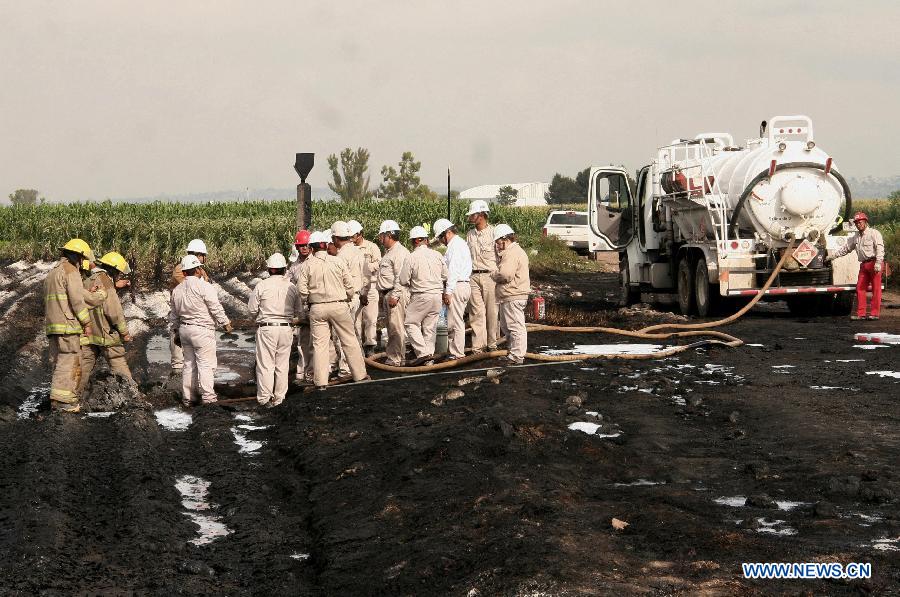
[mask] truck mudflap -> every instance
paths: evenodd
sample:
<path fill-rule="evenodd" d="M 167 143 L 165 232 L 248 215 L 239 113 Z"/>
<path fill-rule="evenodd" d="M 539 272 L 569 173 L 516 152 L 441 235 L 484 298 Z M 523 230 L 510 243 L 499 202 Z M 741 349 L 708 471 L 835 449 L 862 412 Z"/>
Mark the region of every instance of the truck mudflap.
<path fill-rule="evenodd" d="M 809 287 L 786 287 L 770 288 L 764 292 L 765 295 L 776 295 L 799 294 L 852 292 L 856 291 L 856 285 L 847 285 L 845 286 Z M 727 291 L 727 296 L 754 296 L 760 293 L 760 289 L 736 289 Z"/>

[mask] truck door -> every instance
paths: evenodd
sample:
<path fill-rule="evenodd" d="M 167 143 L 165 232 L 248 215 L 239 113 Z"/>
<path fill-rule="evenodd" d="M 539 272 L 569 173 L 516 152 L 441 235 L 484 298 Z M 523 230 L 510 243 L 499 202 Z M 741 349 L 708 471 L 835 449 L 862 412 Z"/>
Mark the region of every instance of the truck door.
<path fill-rule="evenodd" d="M 590 251 L 619 251 L 629 244 L 634 234 L 634 210 L 631 191 L 629 186 L 626 172 L 623 168 L 609 167 L 592 167 L 589 182 L 588 202 L 589 210 Z"/>

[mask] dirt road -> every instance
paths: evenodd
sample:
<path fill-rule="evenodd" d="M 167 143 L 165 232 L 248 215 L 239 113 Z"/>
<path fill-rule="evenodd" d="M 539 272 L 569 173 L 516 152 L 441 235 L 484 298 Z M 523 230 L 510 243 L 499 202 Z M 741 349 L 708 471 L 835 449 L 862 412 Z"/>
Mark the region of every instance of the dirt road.
<path fill-rule="evenodd" d="M 888 308 L 880 322 L 851 322 L 843 318 L 795 318 L 779 304 L 761 307 L 727 330 L 748 343 L 739 349 L 696 350 L 663 361 L 598 361 L 508 369 L 493 382 L 484 371 L 395 380 L 290 395 L 282 409 L 207 407 L 186 415 L 165 402 L 159 386 L 166 372 L 153 297 L 137 296 L 142 328 L 129 356 L 143 387 L 155 396 L 152 410 L 135 409 L 105 417 L 52 415 L 36 408 L 47 373 L 41 366 L 41 341 L 33 288 L 21 283 L 2 303 L 4 344 L 14 349 L 0 360 L 0 586 L 9 594 L 372 594 L 535 595 L 618 594 L 896 593 L 900 584 L 900 432 L 898 347 L 855 340 L 856 333 L 900 333 L 899 311 Z M 614 274 L 596 274 L 539 280 L 551 299 L 550 315 L 560 320 L 636 327 L 677 317 L 647 309 L 616 310 Z M 870 580 L 760 581 L 743 579 L 741 562 L 872 562 Z M 528 338 L 531 350 L 568 350 L 578 345 L 621 343 L 622 338 L 541 333 Z M 240 317 L 241 279 L 222 285 L 233 316 Z M 629 523 L 615 531 L 612 518 Z"/>

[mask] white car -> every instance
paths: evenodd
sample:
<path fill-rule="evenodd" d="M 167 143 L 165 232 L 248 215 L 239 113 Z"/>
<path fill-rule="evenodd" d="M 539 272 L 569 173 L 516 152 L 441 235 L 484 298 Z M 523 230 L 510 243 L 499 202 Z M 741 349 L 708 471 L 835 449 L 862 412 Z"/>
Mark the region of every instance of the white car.
<path fill-rule="evenodd" d="M 575 211 L 555 210 L 550 212 L 542 231 L 542 236 L 556 236 L 574 250 L 581 252 L 587 252 L 589 242 L 588 213 L 584 211 Z"/>

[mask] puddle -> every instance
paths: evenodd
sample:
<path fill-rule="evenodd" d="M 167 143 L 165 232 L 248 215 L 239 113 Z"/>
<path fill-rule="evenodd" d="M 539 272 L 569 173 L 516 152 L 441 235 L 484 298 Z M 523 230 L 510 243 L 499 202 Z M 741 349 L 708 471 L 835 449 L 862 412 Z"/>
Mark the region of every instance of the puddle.
<path fill-rule="evenodd" d="M 217 334 L 217 350 L 224 351 L 234 351 L 251 352 L 255 353 L 256 347 L 255 338 L 255 334 L 238 334 L 238 338 L 222 339 L 221 334 Z"/>
<path fill-rule="evenodd" d="M 731 497 L 722 497 L 714 499 L 713 501 L 718 504 L 723 505 L 730 507 L 744 507 L 747 499 L 745 496 L 733 496 Z"/>
<path fill-rule="evenodd" d="M 191 543 L 198 546 L 207 544 L 216 539 L 232 533 L 217 516 L 204 513 L 215 509 L 217 505 L 210 503 L 208 499 L 209 482 L 201 478 L 189 475 L 185 475 L 176 480 L 175 486 L 182 497 L 182 506 L 187 510 L 186 514 L 198 527 L 198 537 L 192 540 Z"/>
<path fill-rule="evenodd" d="M 870 372 L 866 372 L 867 375 L 877 375 L 881 377 L 888 377 L 893 378 L 900 379 L 900 372 L 890 371 L 874 371 Z"/>
<path fill-rule="evenodd" d="M 614 483 L 613 486 L 622 487 L 628 487 L 651 486 L 662 485 L 666 483 L 663 481 L 652 481 L 640 478 L 635 481 L 627 483 Z"/>
<path fill-rule="evenodd" d="M 884 538 L 873 540 L 871 547 L 880 551 L 900 551 L 900 537 L 893 538 L 893 539 L 885 537 Z"/>
<path fill-rule="evenodd" d="M 853 348 L 857 348 L 865 350 L 872 350 L 882 348 L 889 348 L 889 346 L 881 344 L 870 344 L 866 345 L 853 345 Z"/>
<path fill-rule="evenodd" d="M 171 355 L 168 335 L 161 335 L 155 335 L 149 339 L 146 349 L 146 357 L 148 362 L 152 364 L 170 364 L 171 360 Z"/>
<path fill-rule="evenodd" d="M 607 344 L 603 345 L 577 345 L 570 349 L 552 349 L 544 350 L 541 354 L 554 355 L 581 354 L 611 354 L 622 355 L 627 354 L 640 355 L 653 354 L 666 349 L 664 346 L 652 344 Z"/>
<path fill-rule="evenodd" d="M 900 334 L 878 333 L 868 333 L 864 334 L 860 333 L 855 335 L 854 340 L 861 342 L 871 342 L 883 344 L 894 344 L 892 345 L 900 344 Z"/>
<path fill-rule="evenodd" d="M 155 411 L 154 414 L 159 425 L 168 431 L 186 431 L 192 422 L 192 415 L 177 407 Z"/>
<path fill-rule="evenodd" d="M 37 386 L 32 389 L 19 406 L 17 413 L 17 418 L 21 420 L 29 418 L 40 409 L 41 404 L 49 398 L 50 382 L 46 382 Z"/>
<path fill-rule="evenodd" d="M 265 430 L 270 426 L 262 426 L 249 424 L 254 420 L 249 415 L 236 415 L 235 419 L 239 424 L 230 429 L 234 437 L 234 443 L 238 446 L 240 454 L 248 456 L 255 456 L 265 443 L 264 441 L 251 440 L 248 436 L 249 432 Z"/>
<path fill-rule="evenodd" d="M 758 518 L 757 520 L 760 526 L 757 530 L 758 533 L 763 533 L 787 536 L 796 535 L 798 531 L 791 527 L 784 527 L 776 528 L 785 523 L 787 521 L 781 520 L 774 520 L 770 521 L 765 518 Z"/>

